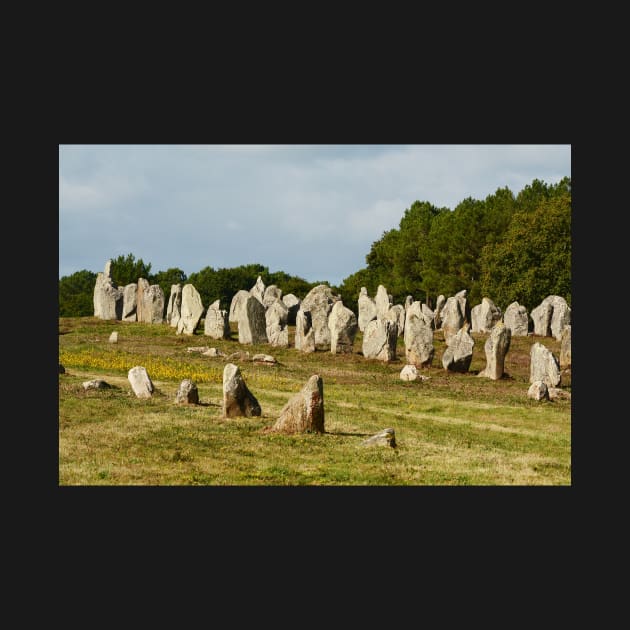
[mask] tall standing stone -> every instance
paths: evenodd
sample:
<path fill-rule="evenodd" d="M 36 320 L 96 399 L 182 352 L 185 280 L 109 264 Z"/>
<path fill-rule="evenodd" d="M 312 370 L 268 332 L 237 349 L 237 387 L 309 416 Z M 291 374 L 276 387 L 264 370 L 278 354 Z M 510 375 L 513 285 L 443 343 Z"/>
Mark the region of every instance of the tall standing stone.
<path fill-rule="evenodd" d="M 408 364 L 412 364 L 418 367 L 427 367 L 431 365 L 434 355 L 433 332 L 431 323 L 426 321 L 425 315 L 422 311 L 420 302 L 416 301 L 407 309 L 403 339 L 404 339 L 406 360 Z"/>
<path fill-rule="evenodd" d="M 571 367 L 571 325 L 567 325 L 563 327 L 560 343 L 559 366 L 562 371 L 563 370 Z"/>
<path fill-rule="evenodd" d="M 436 305 L 434 311 L 434 327 L 436 330 L 441 329 L 442 325 L 442 316 L 441 314 L 443 309 L 446 302 L 446 299 L 444 295 L 439 295 L 436 301 Z"/>
<path fill-rule="evenodd" d="M 503 322 L 499 321 L 494 326 L 485 343 L 484 347 L 486 358 L 486 367 L 477 375 L 496 380 L 501 379 L 504 373 L 504 369 L 505 357 L 509 349 L 511 340 L 511 334 L 510 330 Z"/>
<path fill-rule="evenodd" d="M 496 323 L 500 321 L 502 316 L 501 310 L 497 307 L 491 299 L 483 297 L 482 302 L 471 309 L 471 332 L 479 332 L 488 333 L 492 330 Z"/>
<path fill-rule="evenodd" d="M 192 284 L 188 283 L 183 286 L 182 293 L 181 314 L 180 319 L 177 325 L 177 334 L 193 335 L 197 329 L 202 315 L 204 311 L 204 308 L 200 294 Z"/>
<path fill-rule="evenodd" d="M 551 336 L 551 321 L 553 310 L 552 304 L 543 300 L 543 302 L 531 311 L 531 317 L 533 324 L 533 331 L 536 336 Z"/>
<path fill-rule="evenodd" d="M 231 333 L 228 317 L 228 311 L 220 309 L 220 300 L 218 299 L 207 308 L 204 323 L 204 335 L 212 337 L 214 339 L 230 339 Z"/>
<path fill-rule="evenodd" d="M 137 398 L 150 398 L 154 390 L 154 387 L 152 382 L 145 367 L 141 366 L 135 366 L 128 371 L 128 380 Z"/>
<path fill-rule="evenodd" d="M 139 322 L 147 322 L 147 317 L 144 312 L 145 304 L 144 294 L 149 288 L 150 284 L 148 280 L 144 278 L 139 278 L 137 284 L 136 308 L 137 320 Z"/>
<path fill-rule="evenodd" d="M 507 307 L 503 316 L 503 320 L 506 326 L 510 331 L 512 336 L 527 336 L 529 327 L 529 317 L 526 308 L 518 303 L 516 300 Z"/>
<path fill-rule="evenodd" d="M 261 301 L 255 295 L 250 295 L 245 304 L 238 323 L 238 338 L 240 343 L 245 344 L 251 344 L 268 343 L 268 339 L 266 331 L 266 326 L 265 309 Z"/>
<path fill-rule="evenodd" d="M 386 288 L 382 285 L 378 285 L 375 300 L 376 312 L 377 318 L 385 318 L 385 317 L 391 306 L 391 300 Z"/>
<path fill-rule="evenodd" d="M 315 335 L 312 326 L 312 320 L 310 311 L 304 311 L 301 307 L 298 311 L 296 318 L 295 339 L 295 349 L 305 353 L 315 352 Z"/>
<path fill-rule="evenodd" d="M 449 346 L 452 340 L 462 327 L 465 321 L 465 316 L 461 302 L 457 297 L 451 295 L 447 300 L 441 312 L 442 322 L 442 328 L 446 345 Z"/>
<path fill-rule="evenodd" d="M 164 295 L 162 288 L 157 284 L 155 285 L 151 285 L 143 291 L 142 300 L 142 321 L 153 324 L 158 323 L 163 323 L 165 302 Z"/>
<path fill-rule="evenodd" d="M 166 323 L 170 326 L 176 328 L 181 316 L 182 286 L 178 283 L 172 285 L 167 306 Z"/>
<path fill-rule="evenodd" d="M 123 289 L 123 306 L 121 316 L 122 321 L 137 321 L 137 283 L 128 283 Z"/>
<path fill-rule="evenodd" d="M 114 282 L 111 276 L 111 267 L 112 261 L 108 260 L 105 265 L 104 272 L 98 272 L 96 280 L 93 295 L 94 317 L 106 320 L 120 320 L 122 317 L 123 303 L 123 291 Z"/>
<path fill-rule="evenodd" d="M 340 353 L 352 353 L 354 341 L 358 328 L 357 320 L 356 316 L 352 310 L 344 306 L 341 300 L 333 304 L 328 320 L 328 326 L 330 331 L 331 345 L 331 353 L 335 354 Z"/>
<path fill-rule="evenodd" d="M 299 309 L 302 301 L 293 294 L 282 295 L 282 302 L 287 306 L 288 310 L 287 325 L 295 325 L 297 313 Z"/>
<path fill-rule="evenodd" d="M 249 291 L 250 295 L 254 297 L 263 305 L 263 299 L 265 291 L 265 285 L 262 280 L 261 276 L 258 276 L 257 280 L 254 286 Z"/>
<path fill-rule="evenodd" d="M 266 332 L 269 344 L 275 347 L 289 347 L 289 338 L 288 319 L 289 309 L 281 299 L 276 298 L 274 302 L 269 305 L 265 313 Z"/>
<path fill-rule="evenodd" d="M 397 324 L 397 331 L 398 336 L 402 336 L 404 334 L 404 330 L 406 314 L 405 308 L 400 304 L 395 304 L 390 307 L 385 316 L 385 318 L 391 320 Z"/>
<path fill-rule="evenodd" d="M 358 326 L 360 331 L 363 332 L 370 321 L 376 319 L 377 315 L 376 305 L 374 299 L 370 298 L 365 287 L 361 287 L 358 302 Z"/>
<path fill-rule="evenodd" d="M 559 364 L 556 358 L 548 348 L 539 342 L 535 342 L 532 346 L 530 352 L 530 384 L 538 381 L 542 381 L 549 387 L 556 387 L 560 382 L 561 376 Z"/>
<path fill-rule="evenodd" d="M 386 318 L 382 319 L 374 319 L 368 323 L 363 334 L 362 348 L 363 356 L 367 359 L 375 359 L 386 362 L 390 362 L 396 360 L 397 332 L 397 323 L 389 319 Z"/>
<path fill-rule="evenodd" d="M 276 300 L 281 300 L 283 294 L 282 290 L 275 285 L 270 285 L 265 288 L 262 300 L 262 302 L 266 309 L 270 307 Z"/>
<path fill-rule="evenodd" d="M 455 372 L 467 372 L 471 363 L 473 354 L 474 340 L 469 333 L 470 327 L 470 323 L 465 323 L 462 327 L 452 339 L 450 345 L 446 348 L 442 358 L 442 364 L 444 369 Z"/>
<path fill-rule="evenodd" d="M 291 434 L 295 433 L 316 432 L 325 433 L 324 422 L 325 417 L 324 410 L 323 382 L 321 377 L 315 374 L 311 376 L 300 392 L 291 398 L 281 410 L 279 417 L 271 429 L 271 431 Z"/>
<path fill-rule="evenodd" d="M 334 304 L 339 298 L 333 294 L 332 290 L 328 285 L 321 284 L 311 289 L 302 302 L 301 307 L 304 311 L 310 311 L 312 324 L 314 335 L 316 348 L 330 350 L 330 331 L 328 327 L 328 317 Z"/>
<path fill-rule="evenodd" d="M 237 323 L 243 314 L 246 302 L 250 296 L 250 292 L 245 290 L 240 290 L 232 297 L 229 313 L 229 323 Z"/>

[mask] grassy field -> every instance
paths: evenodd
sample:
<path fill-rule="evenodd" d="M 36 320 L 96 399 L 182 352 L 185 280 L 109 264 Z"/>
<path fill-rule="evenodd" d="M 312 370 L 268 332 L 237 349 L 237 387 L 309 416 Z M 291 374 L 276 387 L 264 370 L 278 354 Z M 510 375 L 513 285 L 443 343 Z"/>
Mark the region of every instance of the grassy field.
<path fill-rule="evenodd" d="M 571 485 L 571 391 L 569 375 L 561 385 L 569 396 L 546 402 L 528 400 L 530 347 L 537 340 L 559 357 L 559 342 L 550 337 L 513 337 L 505 364 L 506 377 L 498 381 L 476 376 L 485 366 L 485 334 L 474 333 L 475 345 L 469 373 L 450 373 L 442 368 L 441 360 L 445 347 L 441 331 L 435 331 L 433 366 L 420 372 L 429 378 L 428 382 L 403 382 L 398 376 L 405 362 L 403 338 L 398 338 L 397 361 L 387 364 L 361 356 L 362 336 L 358 332 L 352 355 L 335 355 L 321 350 L 308 355 L 291 348 L 239 344 L 235 327 L 230 340 L 215 340 L 203 334 L 203 324 L 194 336 L 177 335 L 171 326 L 110 321 L 91 318 L 59 318 L 59 360 L 67 372 L 59 375 L 59 486 L 94 485 L 182 485 L 249 486 L 253 485 L 406 486 Z M 262 407 L 262 417 L 222 419 L 222 377 L 227 358 L 201 356 L 186 349 L 197 346 L 215 347 L 226 355 L 241 352 L 272 354 L 279 362 L 275 365 L 255 364 L 244 355 L 228 360 L 240 367 L 244 380 Z M 324 388 L 325 434 L 282 435 L 267 432 L 286 402 L 302 388 L 312 373 L 321 375 Z M 151 399 L 136 399 L 126 376 L 129 368 L 144 365 L 156 389 Z M 200 405 L 176 405 L 175 395 L 182 379 L 191 378 L 198 386 Z M 395 429 L 397 448 L 362 445 L 363 440 L 387 427 Z M 82 382 L 101 378 L 111 385 L 111 389 L 85 391 Z M 112 331 L 119 332 L 116 345 L 107 341 Z"/>

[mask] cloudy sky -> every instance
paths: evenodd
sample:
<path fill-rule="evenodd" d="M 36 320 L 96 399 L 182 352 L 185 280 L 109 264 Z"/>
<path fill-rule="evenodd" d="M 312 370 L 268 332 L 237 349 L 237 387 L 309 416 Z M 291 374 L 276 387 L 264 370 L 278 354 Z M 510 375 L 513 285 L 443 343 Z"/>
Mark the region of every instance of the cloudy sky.
<path fill-rule="evenodd" d="M 483 199 L 505 185 L 516 194 L 535 179 L 551 184 L 571 174 L 571 145 L 237 145 L 59 145 L 59 277 L 83 270 L 102 271 L 107 259 L 130 254 L 150 265 L 153 273 L 175 267 L 189 275 L 208 266 L 216 269 L 256 263 L 306 279 L 340 285 L 345 277 L 366 266 L 365 259 L 373 242 L 381 238 L 384 231 L 397 227 L 405 211 L 416 199 L 452 209 L 465 198 Z"/>

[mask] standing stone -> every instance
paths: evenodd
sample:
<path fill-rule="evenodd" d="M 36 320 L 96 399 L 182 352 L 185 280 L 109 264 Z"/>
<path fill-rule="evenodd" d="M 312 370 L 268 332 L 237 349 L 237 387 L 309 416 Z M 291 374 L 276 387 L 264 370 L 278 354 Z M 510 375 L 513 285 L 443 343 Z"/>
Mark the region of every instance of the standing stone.
<path fill-rule="evenodd" d="M 288 310 L 287 325 L 295 325 L 297 313 L 299 309 L 301 304 L 301 300 L 296 297 L 295 295 L 290 293 L 282 296 L 282 302 L 287 306 Z"/>
<path fill-rule="evenodd" d="M 116 331 L 114 331 L 110 334 L 109 339 L 109 343 L 117 343 L 118 341 L 118 332 Z"/>
<path fill-rule="evenodd" d="M 549 390 L 545 382 L 541 380 L 539 380 L 532 383 L 529 388 L 527 394 L 528 398 L 531 398 L 538 401 L 543 400 L 550 400 Z"/>
<path fill-rule="evenodd" d="M 245 290 L 240 290 L 233 296 L 229 311 L 229 323 L 238 323 L 244 312 L 245 304 L 250 296 L 250 292 Z"/>
<path fill-rule="evenodd" d="M 177 325 L 177 334 L 193 335 L 197 329 L 199 322 L 204 311 L 204 308 L 200 294 L 192 284 L 189 283 L 184 285 L 182 292 L 182 296 L 180 320 Z"/>
<path fill-rule="evenodd" d="M 239 343 L 246 344 L 251 344 L 268 343 L 268 339 L 266 331 L 265 309 L 261 301 L 253 295 L 250 295 L 241 313 L 241 317 L 238 322 L 238 337 Z"/>
<path fill-rule="evenodd" d="M 503 322 L 499 321 L 494 326 L 485 343 L 484 347 L 486 358 L 486 367 L 477 375 L 496 380 L 501 379 L 504 373 L 504 369 L 505 357 L 509 349 L 511 340 L 511 334 L 510 330 Z"/>
<path fill-rule="evenodd" d="M 428 304 L 421 303 L 421 310 L 426 322 L 431 328 L 435 329 L 435 314 L 433 310 L 429 308 Z"/>
<path fill-rule="evenodd" d="M 472 358 L 474 343 L 474 339 L 469 335 L 470 325 L 466 322 L 452 339 L 450 344 L 446 349 L 442 358 L 442 364 L 444 369 L 455 372 L 467 372 L 469 368 Z"/>
<path fill-rule="evenodd" d="M 387 312 L 384 318 L 391 320 L 397 324 L 397 331 L 398 336 L 402 336 L 404 334 L 404 330 L 406 314 L 405 308 L 400 304 L 396 304 L 391 306 Z"/>
<path fill-rule="evenodd" d="M 204 322 L 204 335 L 209 336 L 215 339 L 230 339 L 231 333 L 228 317 L 228 311 L 220 309 L 220 300 L 216 299 L 207 309 Z"/>
<path fill-rule="evenodd" d="M 123 289 L 123 304 L 121 316 L 122 321 L 137 321 L 137 283 L 128 283 Z"/>
<path fill-rule="evenodd" d="M 320 376 L 315 374 L 311 376 L 300 392 L 291 398 L 282 409 L 279 417 L 271 429 L 273 432 L 292 433 L 317 432 L 324 433 L 324 405 L 323 382 Z"/>
<path fill-rule="evenodd" d="M 183 379 L 181 382 L 177 392 L 175 402 L 179 404 L 183 403 L 186 404 L 199 404 L 199 398 L 197 385 L 191 379 Z"/>
<path fill-rule="evenodd" d="M 564 370 L 571 367 L 571 326 L 570 324 L 563 327 L 560 343 L 559 366 L 561 370 Z"/>
<path fill-rule="evenodd" d="M 441 313 L 445 304 L 446 300 L 444 295 L 439 295 L 436 301 L 436 306 L 434 310 L 434 327 L 436 330 L 441 329 L 442 323 L 442 317 Z"/>
<path fill-rule="evenodd" d="M 262 300 L 263 305 L 268 308 L 277 300 L 281 300 L 283 291 L 275 285 L 270 285 L 265 288 Z"/>
<path fill-rule="evenodd" d="M 363 335 L 362 350 L 363 354 L 366 359 L 376 359 L 386 362 L 394 361 L 396 359 L 397 333 L 397 324 L 393 321 L 389 319 L 375 319 L 368 323 Z"/>
<path fill-rule="evenodd" d="M 255 297 L 263 305 L 263 299 L 265 291 L 265 285 L 262 280 L 261 276 L 258 276 L 257 280 L 254 286 L 249 290 L 250 296 Z"/>
<path fill-rule="evenodd" d="M 517 301 L 513 301 L 506 309 L 503 318 L 503 320 L 506 326 L 510 331 L 512 336 L 527 336 L 529 327 L 529 317 L 526 308 L 518 303 Z"/>
<path fill-rule="evenodd" d="M 368 296 L 366 287 L 361 287 L 358 302 L 358 326 L 360 331 L 363 332 L 370 321 L 374 320 L 377 316 L 376 305 L 374 300 Z"/>
<path fill-rule="evenodd" d="M 539 381 L 543 381 L 549 387 L 555 387 L 560 384 L 561 377 L 560 368 L 556 358 L 549 349 L 539 342 L 537 342 L 532 345 L 530 353 L 530 384 Z"/>
<path fill-rule="evenodd" d="M 312 326 L 312 319 L 310 311 L 304 311 L 301 307 L 298 311 L 296 318 L 295 341 L 295 348 L 303 352 L 308 353 L 315 351 L 315 335 Z"/>
<path fill-rule="evenodd" d="M 171 289 L 167 306 L 166 323 L 170 326 L 176 328 L 181 317 L 182 287 L 178 282 L 177 284 L 171 285 Z"/>
<path fill-rule="evenodd" d="M 461 300 L 455 296 L 451 296 L 447 300 L 441 312 L 442 321 L 441 323 L 445 342 L 447 347 L 465 323 L 465 316 Z"/>
<path fill-rule="evenodd" d="M 471 309 L 471 332 L 479 332 L 488 333 L 492 330 L 496 323 L 500 321 L 502 314 L 500 309 L 495 305 L 493 301 L 484 296 L 481 303 Z"/>
<path fill-rule="evenodd" d="M 404 334 L 405 354 L 407 363 L 412 364 L 418 367 L 427 367 L 431 365 L 434 357 L 433 332 L 431 324 L 426 321 L 419 302 L 415 302 L 407 309 Z"/>
<path fill-rule="evenodd" d="M 275 347 L 289 347 L 289 342 L 288 317 L 289 309 L 280 298 L 276 298 L 274 302 L 270 304 L 265 313 L 266 331 L 269 344 Z"/>
<path fill-rule="evenodd" d="M 354 340 L 358 329 L 357 318 L 352 310 L 344 306 L 341 300 L 333 304 L 328 320 L 328 325 L 330 332 L 332 354 L 343 353 L 352 353 Z"/>
<path fill-rule="evenodd" d="M 147 317 L 144 312 L 145 304 L 144 294 L 149 288 L 150 284 L 148 280 L 143 278 L 139 278 L 137 284 L 136 307 L 136 318 L 138 322 L 147 322 Z"/>
<path fill-rule="evenodd" d="M 153 324 L 158 323 L 163 323 L 164 309 L 165 304 L 164 293 L 161 287 L 157 285 L 151 285 L 145 288 L 142 295 L 142 321 Z"/>
<path fill-rule="evenodd" d="M 556 340 L 560 340 L 565 326 L 571 324 L 571 310 L 565 299 L 560 296 L 553 295 L 548 297 L 542 302 L 546 301 L 552 305 L 552 311 L 551 320 L 549 325 L 550 333 Z"/>
<path fill-rule="evenodd" d="M 531 318 L 533 322 L 533 331 L 535 335 L 542 336 L 551 336 L 551 320 L 553 309 L 552 304 L 543 300 L 543 302 L 531 311 Z"/>
<path fill-rule="evenodd" d="M 412 296 L 411 295 L 407 295 L 405 299 L 404 305 L 405 311 L 411 306 L 414 301 Z"/>
<path fill-rule="evenodd" d="M 390 297 L 388 293 L 386 288 L 382 285 L 378 285 L 375 300 L 376 312 L 377 318 L 385 318 L 388 311 L 392 304 L 391 305 Z"/>
<path fill-rule="evenodd" d="M 122 317 L 123 303 L 123 293 L 122 289 L 118 288 L 111 277 L 111 268 L 112 260 L 107 260 L 104 272 L 98 272 L 96 280 L 93 295 L 94 317 L 106 320 L 120 320 Z"/>
<path fill-rule="evenodd" d="M 135 366 L 128 371 L 128 379 L 137 398 L 150 398 L 154 390 L 154 387 L 145 367 L 141 366 Z"/>
<path fill-rule="evenodd" d="M 311 315 L 312 327 L 314 331 L 315 342 L 316 348 L 330 350 L 330 331 L 328 327 L 328 317 L 334 304 L 339 298 L 333 294 L 332 290 L 328 285 L 321 284 L 311 289 L 302 302 L 301 307 L 304 311 L 310 311 Z"/>
<path fill-rule="evenodd" d="M 223 378 L 223 405 L 222 409 L 223 417 L 235 417 L 242 416 L 249 417 L 261 415 L 261 408 L 257 400 L 248 388 L 244 381 L 238 366 L 229 363 L 224 367 Z M 253 296 L 253 300 L 258 301 Z M 259 303 L 262 308 L 262 303 Z"/>

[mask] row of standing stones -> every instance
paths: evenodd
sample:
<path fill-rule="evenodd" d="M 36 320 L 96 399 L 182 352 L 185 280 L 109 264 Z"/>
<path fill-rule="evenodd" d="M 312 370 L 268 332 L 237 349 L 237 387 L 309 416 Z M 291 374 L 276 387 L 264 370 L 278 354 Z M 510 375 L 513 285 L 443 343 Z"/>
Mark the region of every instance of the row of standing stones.
<path fill-rule="evenodd" d="M 333 354 L 352 352 L 357 329 L 363 332 L 363 357 L 389 362 L 396 359 L 397 338 L 403 336 L 407 363 L 399 373 L 402 380 L 428 380 L 417 369 L 430 366 L 434 357 L 433 330 L 442 330 L 447 347 L 442 358 L 443 369 L 465 373 L 471 364 L 474 342 L 471 332 L 490 333 L 485 343 L 486 367 L 477 375 L 498 381 L 504 374 L 504 364 L 512 335 L 552 336 L 562 342 L 559 358 L 540 342 L 533 343 L 530 354 L 530 386 L 526 395 L 536 400 L 547 400 L 570 395 L 560 389 L 562 374 L 571 373 L 571 310 L 562 296 L 548 296 L 529 314 L 524 306 L 514 302 L 503 312 L 487 297 L 471 310 L 465 289 L 451 297 L 439 296 L 434 310 L 407 295 L 404 305 L 394 303 L 384 286 L 380 285 L 373 299 L 363 286 L 358 299 L 358 318 L 327 285 L 317 285 L 301 301 L 292 294 L 284 295 L 276 285 L 265 286 L 260 276 L 250 291 L 240 290 L 233 296 L 229 311 L 221 309 L 218 299 L 205 310 L 199 293 L 192 284 L 172 285 L 165 315 L 163 290 L 142 278 L 120 289 L 111 279 L 111 259 L 97 276 L 94 292 L 94 316 L 102 319 L 167 324 L 176 329 L 176 334 L 194 335 L 204 314 L 204 335 L 217 339 L 231 339 L 230 323 L 237 323 L 239 342 L 244 344 L 265 343 L 279 347 L 289 347 L 288 325 L 295 324 L 294 347 L 300 351 L 330 350 Z M 313 375 L 299 394 L 288 402 L 270 432 L 324 432 L 323 387 L 321 377 Z M 223 374 L 223 416 L 260 416 L 260 406 L 245 384 L 238 366 L 228 362 Z M 144 366 L 135 366 L 128 376 L 135 394 L 140 398 L 152 396 L 153 386 Z M 197 387 L 188 379 L 184 379 L 177 393 L 176 403 L 198 404 Z M 394 430 L 386 429 L 365 442 L 395 446 Z M 83 387 L 99 389 L 108 385 L 103 381 L 87 381 Z M 254 359 L 274 363 L 271 355 L 255 355 Z M 109 342 L 117 342 L 118 332 L 113 332 Z"/>

